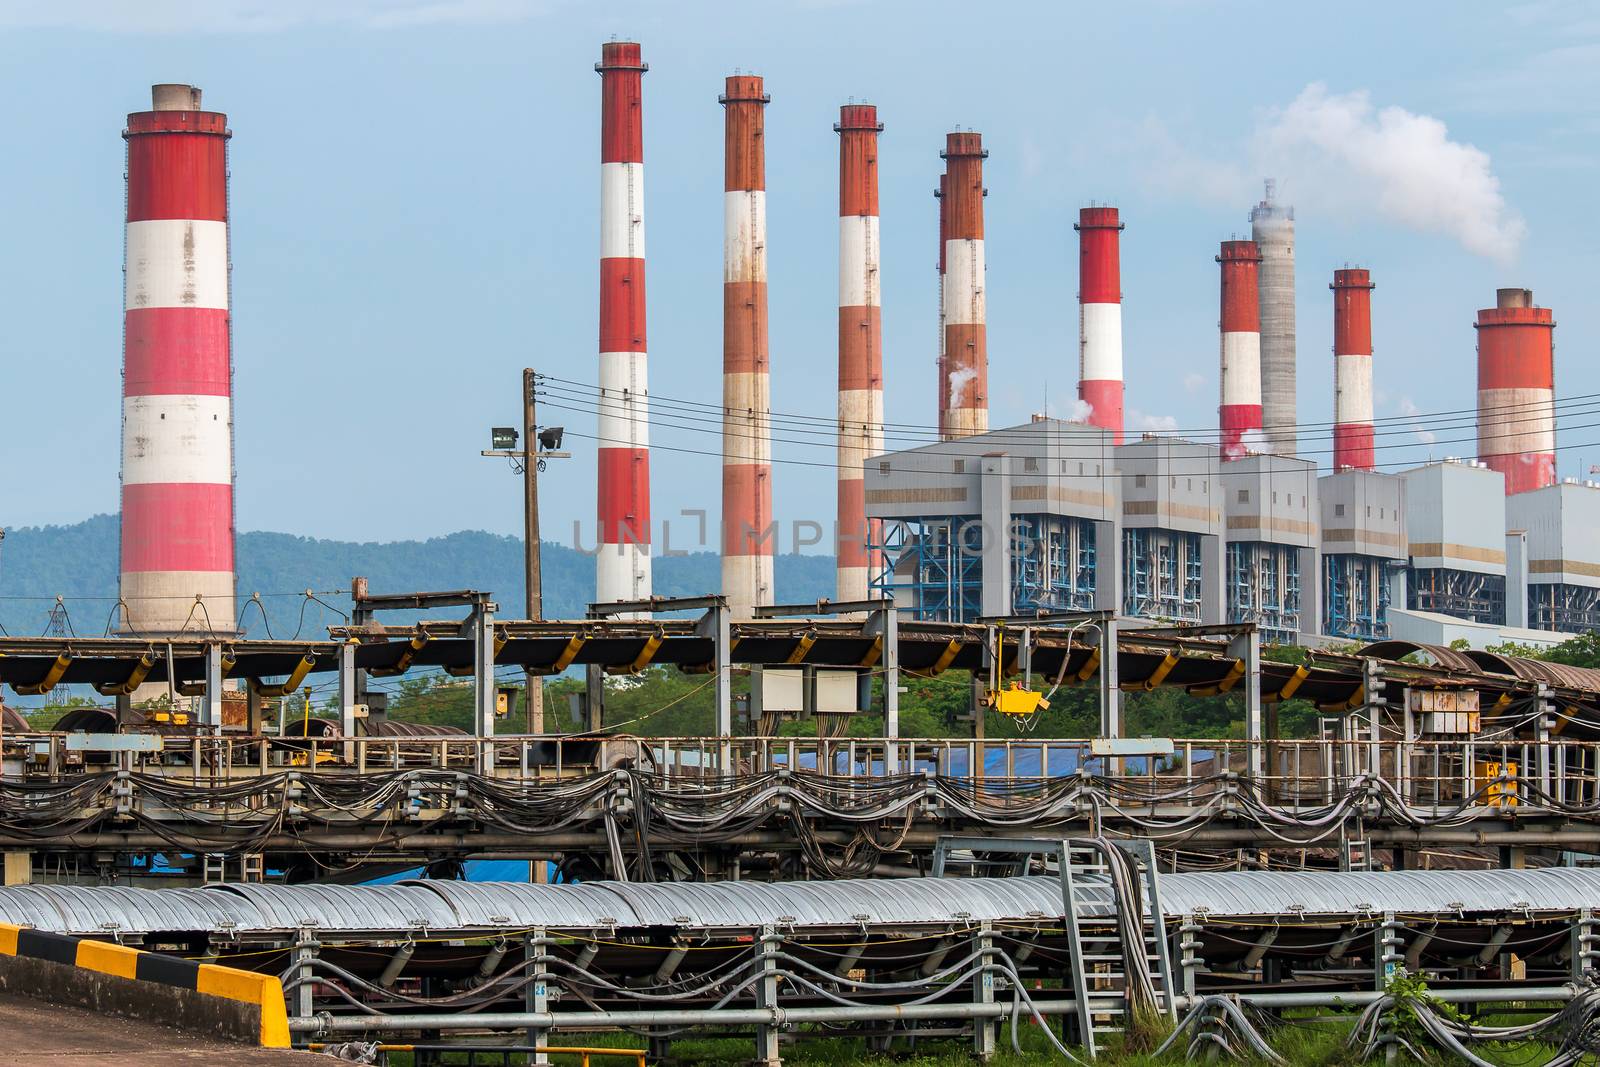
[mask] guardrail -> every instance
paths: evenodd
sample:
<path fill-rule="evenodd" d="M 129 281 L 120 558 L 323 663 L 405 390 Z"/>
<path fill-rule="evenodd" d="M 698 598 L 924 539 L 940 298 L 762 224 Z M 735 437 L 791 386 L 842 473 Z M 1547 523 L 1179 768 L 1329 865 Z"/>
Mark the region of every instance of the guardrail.
<path fill-rule="evenodd" d="M 84 750 L 81 739 L 69 750 L 66 734 L 6 734 L 4 774 L 12 780 L 56 781 L 104 770 L 131 770 L 215 785 L 293 770 L 364 775 L 427 768 L 472 773 L 482 766 L 498 777 L 536 780 L 582 776 L 621 767 L 650 771 L 678 781 L 798 770 L 852 779 L 910 773 L 1006 784 L 1013 791 L 1081 774 L 1120 778 L 1128 788 L 1153 798 L 1167 793 L 1200 799 L 1258 764 L 1264 772 L 1256 778 L 1262 800 L 1291 809 L 1327 805 L 1374 776 L 1390 785 L 1405 803 L 1424 808 L 1582 806 L 1600 804 L 1600 741 L 1299 740 L 1175 739 L 1171 755 L 1096 755 L 1089 739 L 1001 739 L 995 740 L 778 737 L 683 738 L 499 736 L 302 738 L 166 735 L 147 751 Z"/>

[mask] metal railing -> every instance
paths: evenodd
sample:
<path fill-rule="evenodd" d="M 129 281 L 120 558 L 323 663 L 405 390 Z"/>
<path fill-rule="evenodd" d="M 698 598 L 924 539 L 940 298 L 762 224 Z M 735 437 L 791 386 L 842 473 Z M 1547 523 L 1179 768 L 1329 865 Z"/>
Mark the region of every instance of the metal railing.
<path fill-rule="evenodd" d="M 1018 796 L 1077 775 L 1115 776 L 1126 791 L 1171 803 L 1202 803 L 1208 794 L 1237 785 L 1257 756 L 1264 771 L 1254 784 L 1262 800 L 1290 809 L 1328 805 L 1376 777 L 1408 805 L 1438 813 L 1460 807 L 1585 808 L 1600 805 L 1600 741 L 1302 740 L 1176 739 L 1170 756 L 1094 755 L 1089 739 L 912 739 L 783 737 L 677 738 L 504 736 L 485 740 L 465 736 L 317 738 L 161 735 L 151 751 L 79 751 L 68 746 L 66 734 L 6 734 L 4 772 L 8 780 L 58 780 L 111 770 L 129 770 L 215 784 L 292 771 L 368 775 L 429 768 L 534 780 L 582 776 L 617 768 L 631 768 L 686 782 L 784 771 L 817 773 L 848 779 L 877 779 L 898 773 L 1001 783 Z"/>

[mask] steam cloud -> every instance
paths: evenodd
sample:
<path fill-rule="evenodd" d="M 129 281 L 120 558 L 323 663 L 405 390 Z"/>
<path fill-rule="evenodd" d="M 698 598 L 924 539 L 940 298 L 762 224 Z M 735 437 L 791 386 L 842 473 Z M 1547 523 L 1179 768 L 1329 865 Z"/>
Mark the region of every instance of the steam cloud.
<path fill-rule="evenodd" d="M 1257 132 L 1257 148 L 1264 164 L 1296 176 L 1298 190 L 1319 200 L 1374 204 L 1381 215 L 1415 230 L 1449 235 L 1471 252 L 1505 263 L 1514 258 L 1526 232 L 1525 222 L 1506 203 L 1488 154 L 1472 145 L 1450 139 L 1445 122 L 1393 106 L 1376 109 L 1366 91 L 1332 94 L 1322 83 L 1313 83 Z"/>
<path fill-rule="evenodd" d="M 1284 200 L 1322 215 L 1356 219 L 1373 214 L 1415 231 L 1450 237 L 1471 252 L 1506 264 L 1514 259 L 1526 234 L 1526 223 L 1507 203 L 1487 152 L 1451 137 L 1444 121 L 1394 106 L 1376 108 L 1367 92 L 1332 93 L 1323 83 L 1311 83 L 1289 105 L 1269 111 L 1256 126 L 1243 154 L 1247 163 L 1190 149 L 1157 119 L 1146 119 L 1138 137 L 1149 183 L 1167 195 L 1234 207 L 1251 197 L 1262 174 L 1284 178 Z"/>
<path fill-rule="evenodd" d="M 961 402 L 967 385 L 977 377 L 977 372 L 970 368 L 962 368 L 949 373 L 948 377 L 949 393 L 949 404 L 954 407 L 959 406 L 965 406 Z"/>

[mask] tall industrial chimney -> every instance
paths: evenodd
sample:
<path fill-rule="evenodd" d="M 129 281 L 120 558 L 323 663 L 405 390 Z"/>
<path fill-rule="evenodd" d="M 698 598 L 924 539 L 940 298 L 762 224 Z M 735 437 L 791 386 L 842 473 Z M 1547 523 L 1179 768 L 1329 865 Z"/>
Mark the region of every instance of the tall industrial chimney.
<path fill-rule="evenodd" d="M 947 365 L 945 303 L 946 247 L 948 232 L 948 172 L 940 174 L 938 185 L 934 192 L 938 210 L 938 229 L 937 286 L 938 318 L 937 397 L 938 425 L 942 434 L 947 423 L 950 391 L 948 380 L 949 369 Z"/>
<path fill-rule="evenodd" d="M 947 227 L 945 242 L 943 304 L 945 323 L 945 360 L 943 388 L 947 393 L 941 437 L 948 440 L 984 433 L 988 430 L 985 270 L 983 208 L 986 192 L 983 186 L 983 160 L 987 157 L 978 132 L 949 132 L 943 157 L 948 164 L 943 201 Z"/>
<path fill-rule="evenodd" d="M 1505 476 L 1507 493 L 1519 493 L 1555 483 L 1555 419 L 1553 389 L 1553 316 L 1550 309 L 1534 306 L 1532 290 L 1504 288 L 1497 290 L 1497 307 L 1479 310 L 1475 327 L 1478 332 L 1478 458 Z"/>
<path fill-rule="evenodd" d="M 223 635 L 235 633 L 235 565 L 228 214 L 228 130 L 225 114 L 200 110 L 201 90 L 185 85 L 155 85 L 152 111 L 130 114 L 125 132 L 127 181 L 120 591 L 127 608 L 120 625 L 137 635 L 171 635 L 183 631 Z"/>
<path fill-rule="evenodd" d="M 1252 235 L 1261 256 L 1259 284 L 1262 420 L 1266 450 L 1278 455 L 1294 455 L 1297 451 L 1295 273 L 1294 252 L 1294 215 L 1292 207 L 1282 206 L 1275 201 L 1275 180 L 1266 179 L 1264 199 L 1250 212 Z"/>
<path fill-rule="evenodd" d="M 1335 402 L 1333 469 L 1371 470 L 1375 467 L 1373 422 L 1371 292 L 1374 287 L 1367 269 L 1335 270 L 1332 285 L 1334 304 Z"/>
<path fill-rule="evenodd" d="M 735 618 L 750 617 L 755 606 L 773 603 L 773 551 L 776 532 L 772 517 L 765 182 L 764 165 L 764 109 L 769 100 L 759 75 L 728 76 L 721 101 L 725 107 L 725 253 L 722 585 Z"/>
<path fill-rule="evenodd" d="M 642 75 L 647 69 L 638 43 L 613 41 L 602 45 L 602 61 L 595 66 L 602 79 L 600 307 L 599 373 L 600 399 L 598 460 L 596 602 L 648 599 L 652 591 L 648 427 L 644 202 L 642 135 Z"/>
<path fill-rule="evenodd" d="M 864 461 L 884 451 L 881 305 L 879 267 L 878 135 L 882 128 L 873 105 L 843 105 L 835 129 L 840 137 L 840 186 L 838 368 L 837 600 L 859 601 L 868 597 L 870 539 L 864 504 Z"/>
<path fill-rule="evenodd" d="M 1258 273 L 1261 257 L 1255 241 L 1232 240 L 1222 242 L 1220 254 L 1215 260 L 1221 265 L 1221 360 L 1219 413 L 1223 459 L 1230 460 L 1241 458 L 1246 452 L 1246 436 L 1260 430 L 1262 422 L 1260 314 L 1258 300 Z"/>
<path fill-rule="evenodd" d="M 1079 398 L 1090 406 L 1089 424 L 1113 431 L 1115 444 L 1123 444 L 1124 393 L 1119 240 L 1122 227 L 1116 207 L 1088 207 L 1080 209 L 1080 221 L 1075 225 L 1080 241 L 1080 369 Z"/>

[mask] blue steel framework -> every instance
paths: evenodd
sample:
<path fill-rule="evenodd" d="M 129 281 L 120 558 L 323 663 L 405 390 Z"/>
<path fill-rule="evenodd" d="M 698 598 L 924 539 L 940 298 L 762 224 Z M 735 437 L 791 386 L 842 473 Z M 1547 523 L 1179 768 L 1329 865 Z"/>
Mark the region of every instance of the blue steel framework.
<path fill-rule="evenodd" d="M 874 594 L 895 599 L 906 618 L 919 621 L 962 622 L 978 619 L 982 614 L 982 525 L 976 518 L 943 516 L 884 520 L 882 541 L 871 545 L 883 562 L 869 579 Z M 1095 602 L 1097 547 L 1094 522 L 1085 519 L 1045 514 L 1015 514 L 1008 534 L 1011 554 L 1011 608 L 1015 611 L 1053 610 L 1092 610 Z"/>
<path fill-rule="evenodd" d="M 907 618 L 923 621 L 965 622 L 981 617 L 981 524 L 974 518 L 945 516 L 922 518 L 888 519 L 881 522 L 882 540 L 869 546 L 881 563 L 869 581 L 875 595 L 894 599 Z"/>
<path fill-rule="evenodd" d="M 1446 568 L 1411 568 L 1407 582 L 1407 606 L 1409 610 L 1435 612 L 1486 624 L 1502 626 L 1506 624 L 1506 578 L 1502 575 L 1492 575 Z"/>
<path fill-rule="evenodd" d="M 1230 542 L 1227 546 L 1226 577 L 1227 620 L 1234 623 L 1251 622 L 1256 623 L 1263 641 L 1290 644 L 1294 643 L 1301 629 L 1299 552 L 1297 548 L 1266 542 Z"/>
<path fill-rule="evenodd" d="M 1136 528 L 1123 530 L 1123 611 L 1124 615 L 1183 622 L 1200 622 L 1202 618 L 1202 567 L 1200 535 L 1157 528 Z"/>
<path fill-rule="evenodd" d="M 1391 561 L 1361 554 L 1331 554 L 1323 557 L 1323 632 L 1327 635 L 1368 641 L 1386 639 L 1389 635 L 1388 609 Z"/>
<path fill-rule="evenodd" d="M 1530 585 L 1528 593 L 1528 624 L 1531 628 L 1571 633 L 1582 633 L 1600 630 L 1600 589 L 1562 583 Z"/>

